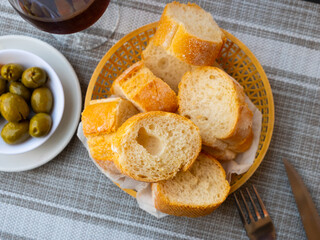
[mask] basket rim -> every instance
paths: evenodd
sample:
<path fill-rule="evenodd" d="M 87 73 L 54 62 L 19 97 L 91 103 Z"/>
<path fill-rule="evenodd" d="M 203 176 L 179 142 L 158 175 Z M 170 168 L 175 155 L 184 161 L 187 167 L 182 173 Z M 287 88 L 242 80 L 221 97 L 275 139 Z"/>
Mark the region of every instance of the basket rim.
<path fill-rule="evenodd" d="M 266 96 L 268 100 L 269 120 L 267 125 L 268 129 L 266 134 L 265 141 L 261 149 L 258 157 L 247 171 L 242 176 L 236 183 L 231 186 L 229 194 L 235 191 L 239 188 L 246 182 L 247 182 L 260 165 L 265 156 L 270 145 L 274 127 L 274 122 L 275 118 L 274 111 L 274 101 L 272 92 L 270 84 L 266 75 L 259 61 L 247 46 L 232 34 L 225 30 L 221 29 L 228 39 L 229 39 L 237 45 L 245 52 L 247 56 L 251 59 L 259 74 L 264 85 L 264 88 L 266 92 Z M 107 52 L 100 61 L 94 71 L 90 80 L 86 93 L 84 107 L 88 105 L 91 99 L 94 88 L 99 75 L 101 71 L 105 64 L 110 58 L 124 43 L 128 41 L 135 36 L 139 34 L 157 26 L 158 22 L 154 22 L 143 26 L 133 31 L 126 35 L 122 38 L 114 45 Z M 120 188 L 135 198 L 137 192 L 131 189 L 126 189 Z M 114 183 L 119 187 L 120 187 L 118 183 Z"/>

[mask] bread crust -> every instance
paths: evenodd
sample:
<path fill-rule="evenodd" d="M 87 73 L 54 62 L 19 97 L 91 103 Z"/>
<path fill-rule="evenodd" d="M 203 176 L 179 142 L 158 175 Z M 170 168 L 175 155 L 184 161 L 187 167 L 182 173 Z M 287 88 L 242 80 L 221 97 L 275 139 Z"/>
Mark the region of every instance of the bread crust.
<path fill-rule="evenodd" d="M 94 100 L 86 107 L 82 113 L 82 118 L 83 132 L 86 137 L 91 136 L 96 136 L 109 133 L 116 131 L 117 125 L 117 120 L 116 116 L 118 109 L 118 105 L 121 99 L 119 98 L 115 98 L 107 102 L 103 100 Z"/>
<path fill-rule="evenodd" d="M 111 90 L 111 93 L 113 93 L 115 92 L 114 88 L 118 85 L 119 85 L 119 82 L 122 82 L 131 77 L 135 74 L 142 68 L 144 64 L 143 61 L 139 61 L 135 63 L 128 68 L 119 76 L 114 80 L 110 90 Z"/>
<path fill-rule="evenodd" d="M 174 5 L 178 6 L 183 5 L 177 2 L 173 2 L 166 5 L 158 25 L 157 31 L 154 37 L 154 44 L 157 46 L 161 46 L 167 50 L 171 54 L 175 56 L 182 61 L 192 65 L 203 66 L 209 66 L 214 64 L 215 60 L 221 52 L 222 47 L 227 39 L 221 30 L 221 41 L 210 41 L 199 38 L 188 32 L 183 24 L 176 21 L 171 17 L 167 13 L 169 8 Z M 202 9 L 198 5 L 189 3 L 186 5 L 193 8 Z"/>
<path fill-rule="evenodd" d="M 252 129 L 251 129 L 248 136 L 240 142 L 236 144 L 232 145 L 231 143 L 228 147 L 228 149 L 236 153 L 241 153 L 246 151 L 250 148 L 252 144 L 253 138 L 254 137 Z"/>
<path fill-rule="evenodd" d="M 167 179 L 160 179 L 152 180 L 140 177 L 130 172 L 130 170 L 124 167 L 120 162 L 122 141 L 125 139 L 129 131 L 137 125 L 140 120 L 147 119 L 151 119 L 156 116 L 166 116 L 170 115 L 178 120 L 182 120 L 187 122 L 194 127 L 198 131 L 199 135 L 199 139 L 197 142 L 197 148 L 196 152 L 200 154 L 201 148 L 201 141 L 200 132 L 197 126 L 193 122 L 186 118 L 177 114 L 159 111 L 151 111 L 153 112 L 141 113 L 135 115 L 127 120 L 118 130 L 114 139 L 113 145 L 112 149 L 117 153 L 117 157 L 113 159 L 115 166 L 124 174 L 136 180 L 146 182 L 156 182 Z M 186 172 L 190 168 L 196 159 L 199 154 L 195 154 L 194 158 L 189 160 L 188 164 L 184 165 L 181 170 Z M 174 177 L 174 175 L 168 178 L 168 179 Z"/>
<path fill-rule="evenodd" d="M 102 169 L 106 170 L 107 166 L 106 162 L 112 161 L 116 157 L 116 153 L 112 151 L 112 145 L 116 130 L 117 130 L 124 120 L 129 116 L 133 114 L 138 113 L 138 110 L 127 100 L 120 98 L 107 98 L 103 99 L 99 99 L 90 101 L 89 105 L 85 108 L 82 114 L 82 122 L 84 135 L 86 136 L 89 150 L 90 154 L 93 159 Z M 124 107 L 127 111 L 126 115 L 119 115 Z"/>
<path fill-rule="evenodd" d="M 143 69 L 147 69 L 143 61 L 139 61 L 131 66 L 120 75 L 112 84 L 111 91 L 113 94 L 117 94 L 117 92 L 121 91 L 124 97 L 131 101 L 141 112 L 156 111 L 176 112 L 178 107 L 178 103 L 176 94 L 169 86 L 169 85 L 156 76 L 148 69 L 147 74 L 138 72 Z"/>
<path fill-rule="evenodd" d="M 224 149 L 214 148 L 203 145 L 202 148 L 202 152 L 208 153 L 210 155 L 220 161 L 231 161 L 235 159 L 237 154 L 229 149 Z"/>
<path fill-rule="evenodd" d="M 228 187 L 224 193 L 224 198 L 220 202 L 207 205 L 185 204 L 179 202 L 171 201 L 169 199 L 162 190 L 162 184 L 165 184 L 165 181 L 157 183 L 152 183 L 151 187 L 154 204 L 156 209 L 164 213 L 176 216 L 197 217 L 203 216 L 207 215 L 211 213 L 223 203 L 227 197 L 230 190 L 230 184 L 225 180 Z M 223 173 L 225 179 L 226 178 L 225 172 L 220 163 L 214 158 L 207 153 L 201 152 L 201 153 L 209 158 L 217 164 Z"/>
<path fill-rule="evenodd" d="M 209 66 L 214 64 L 216 59 L 220 53 L 223 46 L 225 42 L 225 38 L 223 34 L 222 41 L 218 42 L 209 41 L 201 39 L 188 33 L 186 29 L 183 25 L 180 25 L 172 41 L 171 47 L 169 51 L 182 61 L 186 62 L 192 65 L 203 66 Z"/>
<path fill-rule="evenodd" d="M 102 169 L 107 170 L 107 166 L 108 166 L 107 162 L 110 162 L 114 160 L 117 156 L 117 155 L 112 149 L 113 140 L 115 135 L 115 133 L 109 133 L 111 134 L 106 134 L 99 136 L 89 136 L 87 139 L 87 143 L 89 148 L 90 154 L 93 159 Z"/>
<path fill-rule="evenodd" d="M 253 114 L 251 110 L 249 108 L 245 100 L 241 100 L 240 103 L 239 111 L 238 115 L 238 119 L 231 133 L 226 137 L 221 139 L 222 140 L 229 144 L 230 146 L 234 146 L 239 145 L 239 142 L 243 142 L 244 139 L 250 139 L 250 134 L 252 134 L 252 124 Z M 243 96 L 244 94 L 243 89 L 238 92 L 242 91 Z"/>
<path fill-rule="evenodd" d="M 166 14 L 169 6 L 169 4 L 167 4 L 164 9 L 157 27 L 157 30 L 153 38 L 153 44 L 156 46 L 162 46 L 164 49 L 169 50 L 172 40 L 179 26 L 179 24 Z"/>

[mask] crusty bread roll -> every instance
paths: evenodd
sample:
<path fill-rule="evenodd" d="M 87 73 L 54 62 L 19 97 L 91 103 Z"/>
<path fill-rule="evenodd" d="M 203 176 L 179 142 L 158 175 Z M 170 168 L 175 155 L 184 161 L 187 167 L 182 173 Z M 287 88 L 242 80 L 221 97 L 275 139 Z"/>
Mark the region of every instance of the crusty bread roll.
<path fill-rule="evenodd" d="M 227 197 L 230 189 L 230 185 L 226 179 L 226 174 L 219 162 L 212 157 L 206 154 L 201 152 L 197 159 L 189 170 L 185 172 L 180 172 L 172 179 L 152 184 L 152 191 L 155 207 L 162 212 L 169 214 L 178 216 L 197 217 L 207 215 L 217 208 Z"/>
<path fill-rule="evenodd" d="M 138 181 L 151 182 L 156 182 L 174 177 L 180 170 L 185 171 L 193 164 L 201 149 L 201 139 L 199 129 L 191 121 L 186 118 L 176 114 L 167 112 L 153 111 L 154 112 L 141 113 L 130 118 L 118 129 L 113 146 L 113 150 L 119 155 L 114 161 L 115 164 L 121 172 Z"/>
<path fill-rule="evenodd" d="M 130 101 L 124 99 L 118 98 L 108 98 L 104 99 L 92 100 L 88 106 L 87 105 L 82 114 L 82 123 L 84 135 L 86 136 L 89 149 L 91 156 L 96 162 L 98 165 L 104 169 L 106 168 L 106 161 L 111 161 L 115 158 L 115 154 L 111 149 L 114 138 L 115 133 L 118 128 L 129 118 L 134 115 L 140 113 L 133 105 Z"/>
<path fill-rule="evenodd" d="M 154 38 L 154 45 L 161 46 L 171 54 L 182 61 L 192 65 L 205 66 L 213 65 L 223 46 L 226 38 L 213 18 L 210 13 L 207 12 L 197 5 L 189 3 L 187 4 L 182 4 L 177 2 L 173 2 L 166 5 L 157 28 Z"/>
<path fill-rule="evenodd" d="M 141 112 L 156 111 L 176 112 L 178 107 L 177 102 L 177 97 L 174 91 L 163 81 L 159 78 L 154 75 L 145 65 L 143 61 L 139 61 L 131 66 L 120 75 L 113 83 L 111 88 L 111 92 L 116 95 L 127 99 L 131 101 Z"/>
<path fill-rule="evenodd" d="M 253 115 L 245 101 L 245 95 L 242 87 L 231 77 L 221 69 L 214 67 L 199 67 L 185 74 L 182 79 L 179 85 L 178 102 L 179 100 L 179 114 L 190 119 L 199 127 L 204 146 L 216 147 L 216 143 L 217 139 L 227 143 L 229 149 L 235 152 L 244 152 L 249 148 L 252 142 L 252 119 Z"/>

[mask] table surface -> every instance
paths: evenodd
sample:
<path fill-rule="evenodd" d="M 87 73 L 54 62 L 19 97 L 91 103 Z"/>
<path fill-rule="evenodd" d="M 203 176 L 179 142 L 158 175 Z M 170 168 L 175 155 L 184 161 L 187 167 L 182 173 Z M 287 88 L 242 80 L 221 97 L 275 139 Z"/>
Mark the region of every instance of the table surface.
<path fill-rule="evenodd" d="M 282 158 L 288 158 L 298 170 L 307 186 L 319 211 L 320 208 L 320 166 L 319 162 L 320 148 L 320 5 L 304 1 L 276 0 L 269 1 L 261 0 L 238 1 L 238 0 L 219 1 L 201 0 L 196 2 L 212 14 L 220 26 L 233 34 L 247 45 L 260 61 L 269 79 L 273 92 L 275 107 L 275 127 L 270 147 L 261 165 L 246 185 L 255 184 L 272 218 L 276 228 L 278 239 L 306 239 L 306 237 L 282 162 Z M 162 219 L 157 219 L 140 209 L 135 200 L 117 187 L 100 172 L 89 159 L 87 152 L 75 135 L 66 148 L 57 157 L 47 164 L 34 170 L 17 173 L 0 172 L 0 239 L 184 239 L 247 239 L 232 197 L 228 198 L 224 204 L 209 216 L 194 219 L 169 216 Z M 121 18 L 117 30 L 110 41 L 98 48 L 88 51 L 71 50 L 61 45 L 49 34 L 39 31 L 21 19 L 10 6 L 7 1 L 0 1 L 0 35 L 16 34 L 34 37 L 49 43 L 63 53 L 73 66 L 78 75 L 81 86 L 83 99 L 91 76 L 98 62 L 113 44 L 126 34 L 139 27 L 158 20 L 167 1 L 119 0 Z"/>

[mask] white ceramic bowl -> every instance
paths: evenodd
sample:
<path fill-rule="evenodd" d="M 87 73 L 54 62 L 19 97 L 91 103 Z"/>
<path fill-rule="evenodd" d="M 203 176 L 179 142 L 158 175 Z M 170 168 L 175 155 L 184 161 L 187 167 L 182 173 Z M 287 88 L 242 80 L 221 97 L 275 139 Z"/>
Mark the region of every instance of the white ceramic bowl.
<path fill-rule="evenodd" d="M 38 56 L 26 51 L 14 49 L 9 49 L 5 50 L 0 50 L 0 66 L 9 63 L 15 63 L 20 64 L 26 69 L 30 67 L 39 67 L 45 70 L 48 76 L 48 79 L 46 85 L 51 91 L 53 95 L 53 108 L 50 114 L 52 119 L 52 126 L 49 134 L 44 137 L 36 138 L 29 137 L 26 141 L 15 145 L 6 144 L 0 136 L 0 154 L 14 154 L 23 153 L 29 151 L 38 147 L 42 144 L 47 141 L 57 128 L 63 116 L 65 99 L 63 89 L 60 80 L 55 72 L 51 67 L 51 66 Z M 8 122 L 1 116 L 0 123 L 0 130 L 2 130 L 3 126 Z"/>

